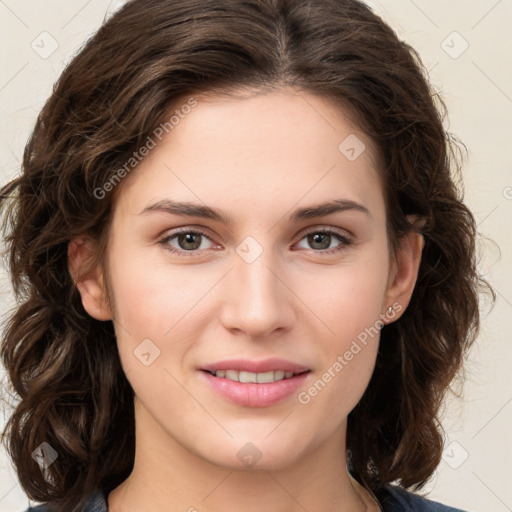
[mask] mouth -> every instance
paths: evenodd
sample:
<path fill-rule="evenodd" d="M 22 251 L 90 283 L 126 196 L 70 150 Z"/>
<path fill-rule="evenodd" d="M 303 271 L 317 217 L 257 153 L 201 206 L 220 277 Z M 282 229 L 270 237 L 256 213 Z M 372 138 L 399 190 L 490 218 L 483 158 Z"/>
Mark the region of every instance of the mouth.
<path fill-rule="evenodd" d="M 279 403 L 293 396 L 301 386 L 305 385 L 312 370 L 297 367 L 285 370 L 281 369 L 256 372 L 235 369 L 225 364 L 225 368 L 217 369 L 213 365 L 208 369 L 203 368 L 198 372 L 203 378 L 204 383 L 213 391 L 224 399 L 239 406 L 259 408 L 268 407 Z"/>
<path fill-rule="evenodd" d="M 258 373 L 246 371 L 240 371 L 233 369 L 211 370 L 201 370 L 215 377 L 222 378 L 233 381 L 244 383 L 270 383 L 290 379 L 311 371 L 307 370 L 296 372 L 282 370 L 278 370 L 263 372 L 258 372 Z"/>

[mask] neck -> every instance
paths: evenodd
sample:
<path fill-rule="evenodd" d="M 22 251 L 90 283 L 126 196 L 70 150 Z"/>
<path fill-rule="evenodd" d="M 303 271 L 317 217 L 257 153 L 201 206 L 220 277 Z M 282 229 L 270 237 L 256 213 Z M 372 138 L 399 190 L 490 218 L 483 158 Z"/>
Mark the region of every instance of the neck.
<path fill-rule="evenodd" d="M 237 512 L 242 509 L 246 512 L 259 512 L 264 509 L 279 512 L 337 512 L 343 511 L 362 512 L 371 510 L 366 497 L 352 483 L 346 467 L 345 437 L 346 422 L 320 445 L 306 453 L 296 453 L 287 461 L 269 460 L 264 464 L 264 457 L 253 467 L 243 467 L 235 454 L 232 464 L 222 466 L 207 458 L 211 454 L 195 453 L 184 447 L 158 425 L 140 403 L 136 399 L 136 443 L 134 467 L 130 476 L 107 496 L 109 512 L 159 512 L 163 510 L 197 512 Z"/>

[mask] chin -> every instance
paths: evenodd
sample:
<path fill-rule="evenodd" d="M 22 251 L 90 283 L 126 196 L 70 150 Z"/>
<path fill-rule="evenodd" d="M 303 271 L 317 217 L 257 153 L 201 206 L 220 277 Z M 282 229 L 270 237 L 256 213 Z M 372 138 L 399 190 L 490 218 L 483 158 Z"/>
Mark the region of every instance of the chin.
<path fill-rule="evenodd" d="M 281 442 L 277 437 L 274 443 L 263 437 L 259 440 L 251 441 L 246 438 L 240 442 L 232 439 L 227 443 L 217 445 L 218 450 L 214 453 L 203 454 L 197 453 L 212 464 L 216 466 L 231 470 L 256 472 L 259 471 L 275 471 L 284 469 L 295 464 L 300 454 L 297 448 L 297 443 L 292 440 L 286 443 Z"/>

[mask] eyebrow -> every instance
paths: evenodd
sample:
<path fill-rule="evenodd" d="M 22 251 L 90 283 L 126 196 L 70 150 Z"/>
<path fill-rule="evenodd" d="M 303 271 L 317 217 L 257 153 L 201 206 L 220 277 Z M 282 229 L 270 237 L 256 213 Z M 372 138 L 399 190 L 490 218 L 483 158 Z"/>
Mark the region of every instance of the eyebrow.
<path fill-rule="evenodd" d="M 145 207 L 138 215 L 144 215 L 153 212 L 165 212 L 171 214 L 206 218 L 228 224 L 232 223 L 232 217 L 218 209 L 197 203 L 176 201 L 165 199 Z M 289 221 L 297 223 L 302 220 L 316 218 L 326 216 L 330 214 L 349 210 L 361 212 L 372 218 L 370 211 L 363 205 L 354 201 L 346 199 L 336 199 L 312 206 L 302 208 L 295 210 L 289 218 Z"/>

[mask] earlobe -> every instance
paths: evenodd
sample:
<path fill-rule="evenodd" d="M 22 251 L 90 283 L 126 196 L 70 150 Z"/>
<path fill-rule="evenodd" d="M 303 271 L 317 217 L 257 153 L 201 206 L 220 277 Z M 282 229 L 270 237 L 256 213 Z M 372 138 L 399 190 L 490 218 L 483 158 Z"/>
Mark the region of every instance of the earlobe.
<path fill-rule="evenodd" d="M 417 278 L 421 261 L 422 252 L 424 245 L 424 236 L 420 233 L 415 231 L 411 231 L 400 240 L 400 247 L 397 252 L 396 259 L 393 263 L 389 278 L 384 304 L 384 309 L 387 310 L 390 305 L 398 304 L 392 316 L 393 321 L 398 319 L 408 306 L 413 293 Z"/>
<path fill-rule="evenodd" d="M 99 264 L 94 263 L 95 248 L 93 241 L 89 238 L 79 237 L 70 241 L 68 245 L 68 270 L 80 293 L 83 306 L 89 315 L 97 320 L 104 321 L 112 319 L 112 313 L 107 300 L 102 272 Z"/>

